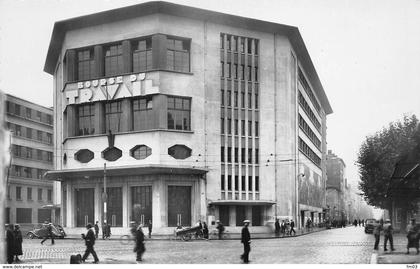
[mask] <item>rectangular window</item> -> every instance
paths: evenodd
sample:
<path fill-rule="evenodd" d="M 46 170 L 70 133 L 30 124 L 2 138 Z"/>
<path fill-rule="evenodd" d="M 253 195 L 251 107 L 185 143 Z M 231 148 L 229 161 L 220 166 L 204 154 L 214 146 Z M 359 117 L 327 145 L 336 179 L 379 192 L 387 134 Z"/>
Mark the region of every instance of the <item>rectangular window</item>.
<path fill-rule="evenodd" d="M 51 115 L 47 114 L 46 120 L 47 118 L 47 123 L 51 125 L 53 124 L 53 120 Z"/>
<path fill-rule="evenodd" d="M 253 41 L 252 43 L 253 40 L 251 39 L 246 40 L 248 41 L 248 54 L 252 54 L 252 45 Z"/>
<path fill-rule="evenodd" d="M 21 187 L 17 186 L 16 189 L 16 200 L 22 200 L 21 195 Z"/>
<path fill-rule="evenodd" d="M 238 37 L 234 36 L 236 37 L 233 37 L 232 42 L 232 49 L 233 51 L 237 51 Z"/>
<path fill-rule="evenodd" d="M 231 106 L 231 92 L 229 89 L 227 92 L 227 106 Z"/>
<path fill-rule="evenodd" d="M 221 90 L 221 105 L 224 106 L 225 105 L 224 90 Z"/>
<path fill-rule="evenodd" d="M 133 72 L 141 72 L 152 69 L 152 38 L 147 38 L 147 39 L 134 42 L 133 47 L 132 58 L 133 56 Z"/>
<path fill-rule="evenodd" d="M 28 178 L 32 178 L 32 168 L 28 167 L 25 167 L 23 168 L 24 172 L 24 177 Z"/>
<path fill-rule="evenodd" d="M 142 98 L 140 99 L 135 99 L 131 102 L 133 102 L 133 129 L 136 130 L 143 130 L 152 129 L 153 127 L 154 120 L 153 115 L 153 103 L 152 98 Z"/>
<path fill-rule="evenodd" d="M 232 153 L 232 148 L 230 147 L 228 147 L 227 155 L 228 163 L 231 163 L 232 161 L 232 157 L 231 159 L 232 155 L 231 157 Z"/>
<path fill-rule="evenodd" d="M 245 38 L 240 38 L 240 51 L 241 53 L 245 53 Z"/>
<path fill-rule="evenodd" d="M 47 161 L 52 163 L 53 159 L 53 153 L 51 152 L 47 152 Z"/>
<path fill-rule="evenodd" d="M 231 67 L 231 63 L 227 63 L 227 78 L 231 78 L 232 73 L 231 70 L 232 72 Z"/>
<path fill-rule="evenodd" d="M 111 45 L 107 47 L 105 47 L 105 76 L 109 76 L 122 74 L 123 72 L 123 62 L 122 49 L 122 45 L 120 44 L 114 44 L 116 45 Z"/>
<path fill-rule="evenodd" d="M 26 130 L 26 138 L 31 139 L 32 139 L 32 129 L 27 127 Z"/>
<path fill-rule="evenodd" d="M 52 134 L 50 133 L 46 133 L 47 143 L 51 144 L 52 142 Z"/>
<path fill-rule="evenodd" d="M 234 162 L 237 163 L 238 163 L 239 149 L 235 147 L 234 150 Z"/>
<path fill-rule="evenodd" d="M 225 77 L 225 71 L 224 62 L 221 62 L 221 77 Z"/>
<path fill-rule="evenodd" d="M 239 180 L 237 175 L 234 176 L 234 180 L 235 188 L 234 186 L 235 191 L 238 191 L 239 189 Z"/>
<path fill-rule="evenodd" d="M 221 147 L 221 162 L 225 162 L 225 154 L 224 156 L 225 151 L 225 147 Z"/>
<path fill-rule="evenodd" d="M 258 109 L 259 104 L 258 103 L 258 95 L 256 92 L 255 96 L 255 100 L 254 101 L 255 105 L 255 109 Z"/>
<path fill-rule="evenodd" d="M 259 54 L 259 44 L 258 40 L 254 40 L 254 54 L 257 55 Z"/>
<path fill-rule="evenodd" d="M 21 136 L 22 135 L 21 132 L 21 126 L 19 125 L 15 125 L 15 133 L 17 136 Z"/>
<path fill-rule="evenodd" d="M 245 108 L 245 93 L 243 92 L 241 92 L 241 108 Z"/>
<path fill-rule="evenodd" d="M 18 145 L 12 145 L 13 153 L 14 156 L 17 157 L 21 157 L 22 153 L 22 146 Z"/>
<path fill-rule="evenodd" d="M 26 150 L 26 158 L 31 159 L 32 159 L 32 148 L 27 147 Z"/>
<path fill-rule="evenodd" d="M 221 178 L 221 190 L 225 190 L 225 177 L 222 173 Z"/>
<path fill-rule="evenodd" d="M 252 121 L 248 121 L 248 136 L 252 136 Z"/>
<path fill-rule="evenodd" d="M 229 135 L 231 135 L 232 131 L 231 133 L 231 126 L 232 128 L 231 124 L 232 126 L 231 120 L 232 119 L 228 118 L 227 123 L 227 130 Z"/>
<path fill-rule="evenodd" d="M 258 137 L 259 135 L 259 122 L 255 122 L 255 136 Z"/>
<path fill-rule="evenodd" d="M 223 49 L 224 49 L 224 36 L 222 33 L 220 36 L 220 48 Z"/>
<path fill-rule="evenodd" d="M 37 133 L 37 140 L 42 142 L 43 140 L 43 139 L 42 136 L 43 138 L 42 131 L 38 130 Z"/>
<path fill-rule="evenodd" d="M 227 50 L 231 50 L 231 35 L 227 35 L 226 42 L 226 48 Z"/>
<path fill-rule="evenodd" d="M 252 184 L 253 186 L 252 181 L 252 176 L 249 176 L 248 179 L 248 190 L 251 191 L 252 191 Z"/>
<path fill-rule="evenodd" d="M 191 130 L 190 120 L 191 116 L 191 99 L 187 98 L 175 97 L 168 97 L 168 129 L 185 130 Z"/>
<path fill-rule="evenodd" d="M 244 136 L 245 136 L 246 131 L 245 126 L 245 120 L 241 120 L 241 135 Z"/>
<path fill-rule="evenodd" d="M 37 150 L 37 160 L 41 160 L 42 162 L 43 158 L 43 151 L 38 149 Z"/>
<path fill-rule="evenodd" d="M 242 80 L 244 80 L 244 77 L 245 67 L 242 63 L 239 68 L 239 78 Z"/>
<path fill-rule="evenodd" d="M 251 81 L 252 79 L 252 67 L 250 66 L 247 67 L 248 73 L 247 71 L 248 75 L 248 81 Z"/>
<path fill-rule="evenodd" d="M 225 132 L 224 124 L 225 124 L 224 118 L 221 118 L 221 134 L 224 134 Z"/>
<path fill-rule="evenodd" d="M 185 72 L 190 72 L 190 42 L 187 40 L 183 40 L 167 37 L 167 69 L 176 71 Z"/>
<path fill-rule="evenodd" d="M 105 124 L 106 128 L 105 129 L 106 131 L 111 130 L 112 133 L 121 132 L 122 130 L 122 124 L 121 120 L 122 114 L 122 101 L 115 101 L 113 102 L 105 103 Z"/>
<path fill-rule="evenodd" d="M 241 161 L 244 165 L 245 162 L 246 154 L 246 149 L 245 148 L 241 148 Z"/>
<path fill-rule="evenodd" d="M 22 167 L 20 166 L 15 165 L 14 168 L 14 175 L 17 177 L 21 177 L 22 173 Z"/>
<path fill-rule="evenodd" d="M 43 190 L 40 188 L 38 188 L 38 201 L 42 201 L 43 199 L 42 194 L 43 196 Z"/>
<path fill-rule="evenodd" d="M 238 107 L 238 93 L 236 90 L 234 93 L 234 107 Z"/>
<path fill-rule="evenodd" d="M 232 176 L 230 175 L 226 176 L 228 177 L 228 191 L 231 191 L 232 189 Z"/>
<path fill-rule="evenodd" d="M 255 75 L 255 81 L 258 81 L 258 67 L 255 67 L 255 72 L 254 77 Z"/>
<path fill-rule="evenodd" d="M 252 163 L 252 149 L 250 148 L 248 148 L 248 163 Z"/>
<path fill-rule="evenodd" d="M 248 108 L 251 109 L 252 107 L 252 93 L 248 92 Z"/>
<path fill-rule="evenodd" d="M 259 149 L 255 149 L 255 163 L 258 164 L 259 162 Z"/>
<path fill-rule="evenodd" d="M 39 111 L 37 111 L 36 116 L 37 121 L 41 122 L 42 117 L 42 113 Z"/>
<path fill-rule="evenodd" d="M 95 130 L 95 105 L 93 104 L 83 104 L 85 105 L 80 105 L 77 107 L 78 119 L 78 136 L 89 135 L 94 134 Z"/>
<path fill-rule="evenodd" d="M 95 75 L 95 67 L 94 56 L 94 52 L 93 48 L 90 48 L 86 49 L 82 49 L 84 50 L 77 51 L 77 71 L 78 73 L 77 80 L 87 80 L 93 78 Z"/>
<path fill-rule="evenodd" d="M 259 176 L 255 176 L 255 191 L 259 191 Z"/>
<path fill-rule="evenodd" d="M 27 190 L 27 200 L 30 201 L 32 200 L 32 188 L 28 187 Z"/>
<path fill-rule="evenodd" d="M 14 114 L 20 116 L 21 114 L 21 106 L 17 104 L 15 104 L 14 109 L 15 107 L 14 112 Z"/>
<path fill-rule="evenodd" d="M 47 191 L 47 201 L 51 202 L 52 200 L 52 191 L 53 190 L 49 189 Z"/>
<path fill-rule="evenodd" d="M 245 176 L 241 176 L 241 190 L 244 191 L 246 190 L 246 183 Z"/>
<path fill-rule="evenodd" d="M 233 69 L 234 75 L 234 79 L 238 79 L 238 64 L 234 64 L 234 71 Z"/>
<path fill-rule="evenodd" d="M 7 113 L 11 113 L 12 112 L 12 108 L 10 107 L 12 107 L 12 103 L 8 101 L 6 101 L 6 111 Z"/>
<path fill-rule="evenodd" d="M 234 121 L 234 134 L 237 135 L 238 135 L 238 121 L 236 118 Z"/>
<path fill-rule="evenodd" d="M 32 112 L 30 108 L 26 108 L 26 118 L 31 119 L 32 115 Z"/>

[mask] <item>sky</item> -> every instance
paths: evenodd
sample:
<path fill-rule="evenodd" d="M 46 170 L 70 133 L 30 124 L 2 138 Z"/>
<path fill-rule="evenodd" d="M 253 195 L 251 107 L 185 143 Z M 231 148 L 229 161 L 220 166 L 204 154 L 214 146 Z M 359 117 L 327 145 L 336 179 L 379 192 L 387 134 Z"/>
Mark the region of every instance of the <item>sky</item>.
<path fill-rule="evenodd" d="M 232 0 L 167 0 L 170 2 L 283 24 L 298 26 L 334 112 L 327 116 L 327 147 L 344 160 L 347 166 L 346 173 L 348 181 L 354 185 L 359 179 L 356 163 L 358 149 L 366 137 L 387 126 L 390 122 L 402 119 L 404 115 L 414 114 L 420 118 L 420 0 Z M 53 77 L 43 71 L 54 22 L 65 19 L 144 2 L 136 0 L 0 0 L 0 90 L 48 107 L 53 106 Z"/>

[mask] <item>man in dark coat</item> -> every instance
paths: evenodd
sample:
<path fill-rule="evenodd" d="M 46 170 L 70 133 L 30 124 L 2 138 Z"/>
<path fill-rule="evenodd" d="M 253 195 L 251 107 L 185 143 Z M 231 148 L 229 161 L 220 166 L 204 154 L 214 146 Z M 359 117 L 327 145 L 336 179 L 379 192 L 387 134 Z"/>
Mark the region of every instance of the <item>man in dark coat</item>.
<path fill-rule="evenodd" d="M 388 218 L 385 222 L 384 226 L 383 224 L 384 236 L 384 251 L 387 251 L 387 242 L 389 239 L 391 250 L 392 251 L 394 251 L 395 250 L 393 244 L 393 228 L 389 219 Z"/>
<path fill-rule="evenodd" d="M 138 264 L 141 260 L 142 262 L 142 256 L 145 251 L 144 239 L 144 233 L 143 233 L 141 225 L 140 224 L 137 228 L 135 235 L 135 246 L 134 250 L 136 253 L 136 261 Z"/>
<path fill-rule="evenodd" d="M 148 237 L 151 238 L 152 230 L 152 220 L 149 220 L 148 229 Z"/>
<path fill-rule="evenodd" d="M 208 226 L 206 222 L 203 222 L 203 238 L 207 240 L 209 239 L 209 231 Z"/>
<path fill-rule="evenodd" d="M 296 231 L 294 230 L 295 224 L 293 218 L 290 223 L 290 231 L 289 235 L 291 235 L 293 231 L 294 235 L 296 235 Z"/>
<path fill-rule="evenodd" d="M 375 226 L 373 232 L 373 233 L 375 237 L 375 239 L 374 250 L 378 250 L 379 245 L 380 241 L 380 234 L 383 228 L 381 223 L 378 221 L 376 221 Z"/>
<path fill-rule="evenodd" d="M 6 234 L 7 252 L 7 260 L 8 264 L 12 264 L 13 263 L 14 255 L 14 244 L 15 242 L 13 230 L 13 224 L 8 224 L 7 226 L 6 224 L 7 231 L 6 229 Z"/>
<path fill-rule="evenodd" d="M 42 244 L 49 238 L 51 238 L 51 244 L 53 245 L 55 244 L 54 239 L 54 235 L 52 229 L 52 223 L 49 223 L 47 227 L 47 234 L 45 238 L 41 241 L 41 245 Z"/>
<path fill-rule="evenodd" d="M 20 230 L 20 225 L 18 224 L 16 224 L 13 232 L 14 234 L 14 249 L 15 261 L 17 262 L 21 260 L 17 257 L 20 255 L 23 255 L 22 246 L 23 239 L 22 234 Z"/>
<path fill-rule="evenodd" d="M 223 233 L 224 231 L 224 227 L 222 223 L 222 221 L 221 223 L 218 219 L 216 222 L 217 224 L 216 228 L 218 231 L 218 239 L 221 240 L 222 238 Z"/>
<path fill-rule="evenodd" d="M 86 226 L 87 230 L 88 230 L 86 235 L 82 233 L 82 237 L 85 241 L 86 249 L 84 254 L 82 258 L 83 263 L 89 255 L 90 254 L 92 254 L 94 258 L 94 262 L 92 263 L 97 263 L 100 261 L 99 260 L 95 251 L 93 247 L 95 243 L 95 235 L 93 230 L 92 229 L 92 224 L 90 223 L 89 222 Z"/>
<path fill-rule="evenodd" d="M 98 239 L 99 229 L 98 221 L 97 220 L 94 226 L 95 234 L 95 239 Z"/>
<path fill-rule="evenodd" d="M 241 243 L 243 244 L 244 248 L 244 253 L 240 256 L 244 263 L 249 263 L 249 253 L 251 249 L 250 250 L 251 237 L 248 228 L 248 226 L 250 222 L 249 220 L 244 220 L 244 227 L 242 228 L 241 237 Z"/>
<path fill-rule="evenodd" d="M 280 233 L 280 225 L 279 220 L 280 219 L 276 218 L 275 225 L 275 236 L 278 237 L 279 237 Z"/>

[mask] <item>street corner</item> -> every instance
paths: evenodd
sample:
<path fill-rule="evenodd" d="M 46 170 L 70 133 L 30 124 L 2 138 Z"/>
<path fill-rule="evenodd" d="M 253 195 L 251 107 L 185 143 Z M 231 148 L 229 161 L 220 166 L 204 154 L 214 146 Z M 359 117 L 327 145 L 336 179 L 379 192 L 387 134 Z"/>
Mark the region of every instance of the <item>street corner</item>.
<path fill-rule="evenodd" d="M 392 252 L 383 252 L 377 253 L 377 262 L 375 263 L 382 264 L 419 264 L 420 262 L 420 255 L 418 255 L 414 253 L 406 254 L 406 252 L 404 251 L 396 251 Z"/>

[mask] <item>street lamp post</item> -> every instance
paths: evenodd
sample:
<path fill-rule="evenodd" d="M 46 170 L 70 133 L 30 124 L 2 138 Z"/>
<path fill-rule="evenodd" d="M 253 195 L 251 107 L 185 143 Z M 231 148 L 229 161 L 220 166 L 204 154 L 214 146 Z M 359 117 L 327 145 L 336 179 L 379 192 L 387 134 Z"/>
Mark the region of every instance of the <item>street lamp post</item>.
<path fill-rule="evenodd" d="M 104 190 L 102 195 L 103 205 L 103 223 L 105 223 L 105 221 L 108 225 L 107 220 L 107 196 L 106 179 L 106 163 L 104 163 L 104 176 L 103 180 L 104 186 Z"/>
<path fill-rule="evenodd" d="M 304 173 L 298 173 L 296 178 L 295 187 L 295 206 L 296 225 L 297 226 L 300 227 L 303 225 L 300 222 L 299 215 L 299 194 L 298 189 L 300 176 L 301 177 L 303 178 L 305 175 Z M 299 222 L 300 224 L 300 226 L 299 226 Z M 298 167 L 297 169 L 299 169 Z"/>

